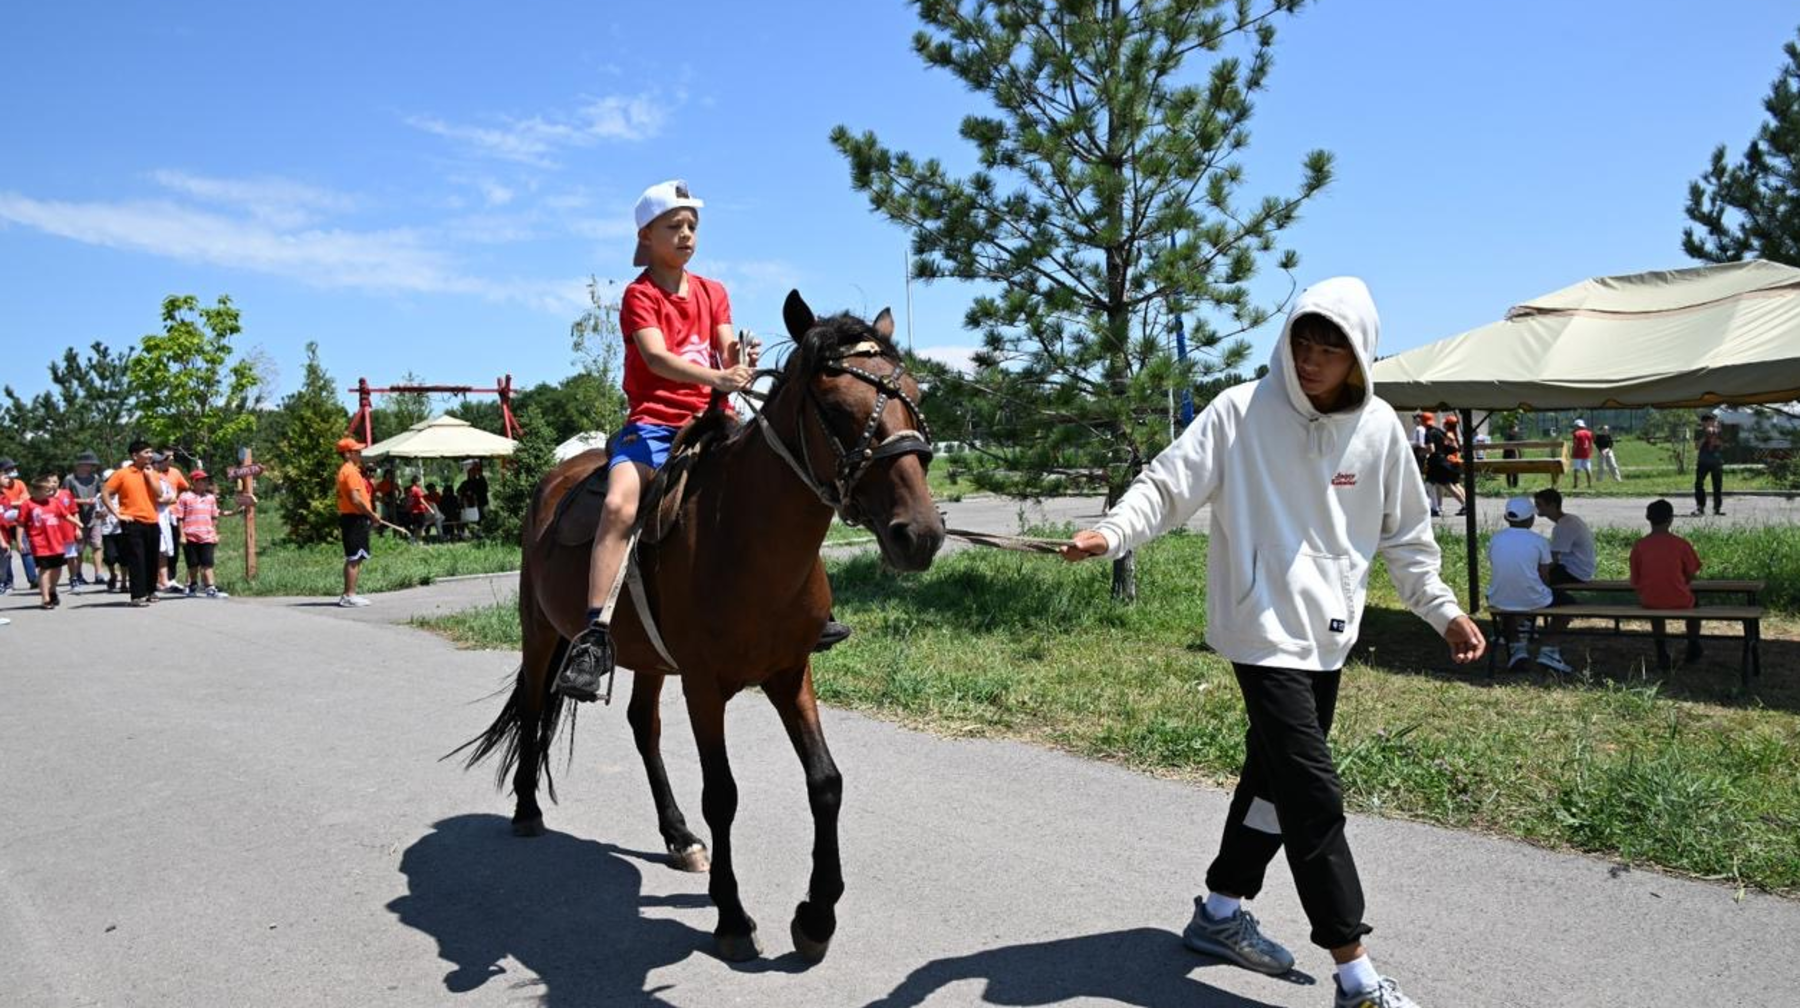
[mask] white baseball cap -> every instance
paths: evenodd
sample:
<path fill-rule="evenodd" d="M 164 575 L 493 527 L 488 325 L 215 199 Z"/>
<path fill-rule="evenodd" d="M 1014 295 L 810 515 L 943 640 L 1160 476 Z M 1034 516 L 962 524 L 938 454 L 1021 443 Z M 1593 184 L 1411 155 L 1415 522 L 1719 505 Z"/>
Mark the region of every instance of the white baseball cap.
<path fill-rule="evenodd" d="M 661 182 L 646 189 L 635 205 L 634 214 L 637 229 L 641 231 L 662 215 L 673 210 L 687 208 L 697 211 L 704 206 L 703 201 L 691 197 L 685 180 L 677 179 Z M 634 266 L 648 266 L 648 254 L 646 243 L 639 239 L 633 261 Z"/>
<path fill-rule="evenodd" d="M 1576 419 L 1574 422 L 1574 427 L 1579 428 L 1586 428 L 1587 425 L 1584 419 Z"/>
<path fill-rule="evenodd" d="M 1525 496 L 1517 496 L 1508 500 L 1505 510 L 1505 518 L 1513 521 L 1529 519 L 1535 519 L 1537 513 L 1532 499 Z"/>

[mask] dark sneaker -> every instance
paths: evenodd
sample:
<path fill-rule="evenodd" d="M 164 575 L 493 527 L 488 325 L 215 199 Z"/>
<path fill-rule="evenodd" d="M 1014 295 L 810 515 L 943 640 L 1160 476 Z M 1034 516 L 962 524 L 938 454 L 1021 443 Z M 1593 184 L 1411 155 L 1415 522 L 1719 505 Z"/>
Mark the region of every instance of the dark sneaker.
<path fill-rule="evenodd" d="M 567 655 L 554 684 L 555 691 L 579 702 L 589 702 L 599 698 L 601 680 L 613 672 L 615 657 L 609 630 L 605 625 L 591 624 L 572 641 Z"/>
<path fill-rule="evenodd" d="M 1288 950 L 1262 934 L 1253 915 L 1241 908 L 1229 918 L 1215 920 L 1205 911 L 1203 898 L 1196 898 L 1194 916 L 1183 932 L 1183 944 L 1191 950 L 1226 960 L 1251 970 L 1270 975 L 1281 975 L 1293 969 L 1295 959 Z"/>
<path fill-rule="evenodd" d="M 1382 977 L 1376 987 L 1353 993 L 1346 992 L 1333 983 L 1336 994 L 1333 1008 L 1421 1008 L 1417 1002 L 1403 994 L 1393 979 Z"/>
<path fill-rule="evenodd" d="M 813 649 L 814 653 L 824 652 L 845 640 L 854 633 L 852 628 L 835 620 L 828 619 L 823 626 L 818 640 Z"/>

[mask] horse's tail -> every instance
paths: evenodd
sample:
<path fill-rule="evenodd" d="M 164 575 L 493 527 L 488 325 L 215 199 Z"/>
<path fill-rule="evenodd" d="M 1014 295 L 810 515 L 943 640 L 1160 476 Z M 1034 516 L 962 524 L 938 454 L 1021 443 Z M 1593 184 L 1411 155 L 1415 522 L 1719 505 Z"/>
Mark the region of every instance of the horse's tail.
<path fill-rule="evenodd" d="M 495 778 L 497 788 L 504 788 L 509 777 L 518 765 L 523 750 L 528 747 L 536 764 L 537 775 L 553 803 L 558 800 L 551 765 L 551 751 L 555 740 L 565 721 L 572 730 L 578 708 L 572 704 L 565 704 L 564 696 L 549 689 L 552 681 L 548 675 L 539 680 L 544 691 L 537 704 L 528 704 L 526 694 L 533 684 L 529 670 L 520 664 L 511 693 L 495 720 L 481 733 L 440 758 L 449 759 L 468 751 L 463 768 L 472 769 L 490 757 L 498 754 Z M 549 668 L 558 668 L 566 655 L 568 641 L 558 640 Z M 570 734 L 569 759 L 573 760 L 573 738 Z M 534 718 L 529 711 L 533 705 L 538 710 Z"/>

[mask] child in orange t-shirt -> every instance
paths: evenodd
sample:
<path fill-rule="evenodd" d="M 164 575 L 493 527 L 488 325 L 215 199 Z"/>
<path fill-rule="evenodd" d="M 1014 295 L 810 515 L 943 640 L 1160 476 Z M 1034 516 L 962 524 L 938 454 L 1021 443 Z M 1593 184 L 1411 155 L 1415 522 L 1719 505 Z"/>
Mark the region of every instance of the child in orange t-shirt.
<path fill-rule="evenodd" d="M 31 484 L 29 498 L 20 505 L 18 521 L 38 570 L 38 585 L 42 608 L 48 610 L 58 607 L 61 601 L 56 587 L 66 560 L 65 551 L 68 544 L 76 541 L 81 527 L 72 507 L 57 495 L 57 480 L 53 477 L 40 477 Z"/>
<path fill-rule="evenodd" d="M 1647 505 L 1646 516 L 1652 531 L 1633 545 L 1630 556 L 1630 582 L 1642 605 L 1650 609 L 1685 609 L 1695 607 L 1695 598 L 1690 586 L 1702 565 L 1691 543 L 1670 531 L 1674 513 L 1673 505 L 1668 500 L 1658 499 Z M 1702 657 L 1700 620 L 1687 620 L 1688 641 L 1684 661 L 1691 664 Z M 1670 663 L 1663 641 L 1663 620 L 1655 623 L 1659 667 L 1668 670 Z"/>

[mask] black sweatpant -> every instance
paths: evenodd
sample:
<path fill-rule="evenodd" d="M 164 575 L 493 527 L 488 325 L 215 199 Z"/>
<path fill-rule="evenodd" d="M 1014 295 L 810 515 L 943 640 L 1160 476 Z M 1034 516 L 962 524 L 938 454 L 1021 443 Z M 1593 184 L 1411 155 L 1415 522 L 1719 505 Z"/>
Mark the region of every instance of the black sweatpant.
<path fill-rule="evenodd" d="M 1372 929 L 1363 923 L 1364 897 L 1347 839 L 1341 788 L 1327 739 L 1333 717 L 1342 670 L 1322 672 L 1234 664 L 1250 724 L 1246 737 L 1246 761 L 1228 813 L 1219 853 L 1206 874 L 1208 890 L 1247 899 L 1261 891 L 1267 866 L 1284 846 L 1300 900 L 1312 927 L 1310 941 L 1325 949 L 1349 946 Z"/>
<path fill-rule="evenodd" d="M 154 594 L 158 581 L 156 574 L 160 560 L 160 529 L 156 522 L 121 521 L 120 545 L 128 575 L 131 599 L 147 598 Z"/>
<path fill-rule="evenodd" d="M 1695 509 L 1702 512 L 1705 508 L 1705 498 L 1704 481 L 1709 473 L 1711 477 L 1713 499 L 1713 508 L 1715 512 L 1722 512 L 1722 486 L 1723 462 L 1696 463 L 1694 486 Z"/>

